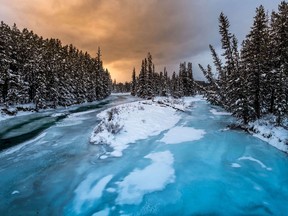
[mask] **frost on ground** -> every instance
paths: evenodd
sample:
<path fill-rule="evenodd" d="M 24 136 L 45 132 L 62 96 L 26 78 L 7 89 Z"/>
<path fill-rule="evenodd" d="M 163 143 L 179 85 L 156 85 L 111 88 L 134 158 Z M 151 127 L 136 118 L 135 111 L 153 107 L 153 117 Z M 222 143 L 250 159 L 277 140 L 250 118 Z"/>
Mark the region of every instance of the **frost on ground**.
<path fill-rule="evenodd" d="M 184 109 L 191 103 L 186 103 L 182 100 L 178 100 L 166 98 L 159 98 L 159 97 L 152 100 L 140 101 L 117 106 L 99 113 L 97 116 L 102 120 L 100 124 L 96 126 L 89 141 L 94 144 L 103 144 L 112 147 L 112 152 L 107 152 L 106 155 L 110 155 L 116 157 L 122 156 L 122 151 L 127 148 L 129 143 L 133 143 L 138 140 L 148 138 L 146 137 L 157 135 L 163 131 L 171 128 L 177 124 L 181 117 L 176 113 Z M 102 159 L 107 158 L 103 154 Z"/>
<path fill-rule="evenodd" d="M 254 136 L 267 142 L 271 145 L 275 147 L 284 152 L 288 153 L 288 130 L 283 127 L 277 126 L 275 124 L 275 120 L 276 116 L 268 115 L 264 117 L 251 123 L 249 123 L 249 131 L 253 133 L 253 137 Z"/>
<path fill-rule="evenodd" d="M 137 169 L 133 171 L 120 182 L 118 183 L 119 189 L 119 194 L 116 201 L 119 205 L 130 204 L 140 204 L 142 201 L 144 195 L 155 191 L 159 191 L 164 189 L 167 184 L 174 182 L 175 178 L 175 172 L 173 166 L 174 158 L 170 151 L 163 151 L 165 152 L 160 152 L 148 154 L 148 155 L 144 157 L 152 160 L 152 164 L 148 166 L 141 170 Z M 147 177 L 150 179 L 147 181 Z"/>

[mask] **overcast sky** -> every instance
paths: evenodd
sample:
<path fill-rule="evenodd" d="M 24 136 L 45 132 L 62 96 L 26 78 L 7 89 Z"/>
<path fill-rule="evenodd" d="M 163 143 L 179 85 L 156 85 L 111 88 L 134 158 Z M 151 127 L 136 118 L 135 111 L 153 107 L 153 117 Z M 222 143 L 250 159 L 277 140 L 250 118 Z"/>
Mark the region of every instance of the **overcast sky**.
<path fill-rule="evenodd" d="M 262 4 L 268 12 L 276 9 L 281 0 L 24 0 L 0 0 L 0 19 L 11 26 L 15 22 L 19 28 L 27 28 L 46 38 L 58 38 L 65 44 L 73 44 L 78 48 L 88 52 L 94 57 L 99 45 L 102 50 L 104 64 L 109 70 L 113 78 L 120 82 L 129 81 L 131 77 L 133 66 L 139 71 L 141 60 L 146 56 L 147 52 L 151 52 L 157 71 L 163 70 L 165 65 L 171 74 L 174 70 L 178 73 L 179 63 L 183 61 L 193 61 L 194 76 L 199 79 L 202 77 L 197 67 L 198 63 L 207 64 L 211 61 L 208 45 L 212 44 L 216 49 L 220 47 L 220 41 L 218 31 L 218 16 L 222 10 L 229 18 L 231 26 L 231 32 L 236 34 L 237 38 L 242 41 L 252 25 L 256 7 Z"/>

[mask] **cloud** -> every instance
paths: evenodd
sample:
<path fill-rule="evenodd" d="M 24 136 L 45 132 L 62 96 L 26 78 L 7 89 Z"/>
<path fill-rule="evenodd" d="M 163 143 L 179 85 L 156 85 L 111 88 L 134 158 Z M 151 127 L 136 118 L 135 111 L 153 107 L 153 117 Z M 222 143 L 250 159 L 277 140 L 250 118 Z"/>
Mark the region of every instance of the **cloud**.
<path fill-rule="evenodd" d="M 207 52 L 209 43 L 219 46 L 218 25 L 217 17 L 222 9 L 232 8 L 235 1 L 227 0 L 181 0 L 177 1 L 173 0 L 74 0 L 31 0 L 27 1 L 9 0 L 0 0 L 1 10 L 0 18 L 9 24 L 16 22 L 20 28 L 26 27 L 45 37 L 50 37 L 59 38 L 65 44 L 73 43 L 77 47 L 90 53 L 93 57 L 100 45 L 103 55 L 104 65 L 108 67 L 113 77 L 120 81 L 129 80 L 134 66 L 139 70 L 141 60 L 146 56 L 147 52 L 151 52 L 155 63 L 159 66 L 158 71 L 165 65 L 171 65 L 167 68 L 172 72 L 178 69 L 178 64 L 183 60 L 188 60 Z M 237 30 L 241 31 L 242 27 L 241 23 L 237 26 Z M 246 8 L 245 4 L 242 4 L 241 8 Z"/>

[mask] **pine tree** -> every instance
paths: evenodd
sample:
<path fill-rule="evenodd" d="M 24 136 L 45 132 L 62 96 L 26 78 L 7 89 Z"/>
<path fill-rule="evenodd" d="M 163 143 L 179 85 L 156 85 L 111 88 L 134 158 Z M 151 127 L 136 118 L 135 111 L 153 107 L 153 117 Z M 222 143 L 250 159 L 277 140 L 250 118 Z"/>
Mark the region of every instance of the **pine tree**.
<path fill-rule="evenodd" d="M 133 69 L 132 76 L 131 91 L 131 95 L 134 96 L 136 95 L 136 89 L 137 85 L 136 80 L 136 75 L 135 66 Z"/>
<path fill-rule="evenodd" d="M 137 90 L 137 96 L 140 97 L 146 97 L 146 67 L 145 60 L 142 61 L 141 69 L 139 75 L 138 85 Z"/>
<path fill-rule="evenodd" d="M 283 117 L 288 111 L 288 63 L 288 4 L 283 0 L 278 7 L 278 13 L 273 12 L 271 18 L 271 49 L 273 54 L 272 63 L 272 69 L 269 78 L 271 81 L 271 87 L 270 92 L 273 94 L 270 98 L 270 112 L 277 114 L 277 124 L 280 125 Z"/>
<path fill-rule="evenodd" d="M 265 82 L 264 78 L 269 72 L 269 54 L 268 43 L 269 39 L 268 34 L 268 21 L 265 12 L 264 7 L 262 6 L 256 9 L 256 15 L 254 18 L 253 28 L 252 26 L 251 31 L 247 36 L 244 44 L 244 48 L 247 54 L 243 60 L 243 63 L 247 69 L 247 85 L 249 94 L 248 97 L 248 101 L 253 109 L 250 113 L 254 113 L 253 114 L 252 118 L 260 118 L 263 112 L 261 108 L 264 103 L 264 98 L 263 90 L 265 86 Z"/>
<path fill-rule="evenodd" d="M 194 79 L 193 76 L 192 63 L 190 62 L 188 62 L 187 69 L 187 96 L 191 96 L 195 95 Z"/>
<path fill-rule="evenodd" d="M 146 89 L 146 97 L 150 98 L 154 96 L 153 85 L 153 67 L 152 56 L 149 52 L 147 56 L 147 72 Z"/>
<path fill-rule="evenodd" d="M 165 96 L 166 96 L 170 94 L 169 87 L 169 83 L 170 85 L 169 80 L 168 73 L 166 67 L 164 67 L 163 78 L 163 85 L 162 94 L 160 95 Z"/>

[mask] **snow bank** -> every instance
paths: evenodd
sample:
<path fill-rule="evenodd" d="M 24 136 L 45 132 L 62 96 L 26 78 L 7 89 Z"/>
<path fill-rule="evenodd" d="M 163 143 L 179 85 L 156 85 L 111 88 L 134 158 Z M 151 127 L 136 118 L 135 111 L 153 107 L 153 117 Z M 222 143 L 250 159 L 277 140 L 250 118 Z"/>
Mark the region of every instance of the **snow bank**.
<path fill-rule="evenodd" d="M 159 134 L 163 131 L 172 128 L 180 119 L 180 115 L 177 115 L 177 110 L 172 103 L 162 104 L 164 103 L 149 100 L 145 101 L 135 102 L 117 106 L 104 111 L 96 115 L 102 120 L 100 124 L 96 126 L 90 138 L 90 142 L 94 144 L 107 144 L 114 150 L 105 154 L 117 157 L 122 156 L 122 151 L 127 148 L 129 143 L 134 143 L 135 141 Z M 104 156 L 100 158 L 107 158 Z"/>
<path fill-rule="evenodd" d="M 175 127 L 169 130 L 160 141 L 161 141 L 167 144 L 175 144 L 189 141 L 193 141 L 201 139 L 206 133 L 204 130 L 191 128 L 189 127 L 182 127 L 178 126 L 180 127 Z"/>
<path fill-rule="evenodd" d="M 271 145 L 275 147 L 284 152 L 288 153 L 288 130 L 282 127 L 276 126 L 275 127 L 275 123 L 274 116 L 268 115 L 269 116 L 265 116 L 261 119 L 255 121 L 251 123 L 249 123 L 249 131 L 252 132 L 253 136 L 254 136 L 262 140 L 267 142 Z"/>
<path fill-rule="evenodd" d="M 175 178 L 175 172 L 173 168 L 174 158 L 170 151 L 163 151 L 165 152 L 152 153 L 144 157 L 152 160 L 152 164 L 148 166 L 141 170 L 136 169 L 127 176 L 122 181 L 118 183 L 119 190 L 117 199 L 116 200 L 117 204 L 121 205 L 128 204 L 140 204 L 142 201 L 144 195 L 151 192 L 163 190 L 167 184 L 174 182 Z"/>

